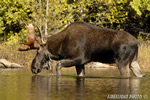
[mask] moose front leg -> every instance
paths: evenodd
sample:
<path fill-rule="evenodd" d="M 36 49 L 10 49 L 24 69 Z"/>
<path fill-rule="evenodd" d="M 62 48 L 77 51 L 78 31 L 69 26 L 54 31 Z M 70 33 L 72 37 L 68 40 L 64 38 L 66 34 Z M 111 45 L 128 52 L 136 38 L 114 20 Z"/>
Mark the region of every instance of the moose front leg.
<path fill-rule="evenodd" d="M 69 67 L 74 66 L 78 63 L 76 61 L 72 60 L 66 60 L 62 61 L 58 63 L 57 62 L 56 69 L 56 75 L 60 76 L 61 75 L 61 71 L 60 71 L 62 67 Z"/>

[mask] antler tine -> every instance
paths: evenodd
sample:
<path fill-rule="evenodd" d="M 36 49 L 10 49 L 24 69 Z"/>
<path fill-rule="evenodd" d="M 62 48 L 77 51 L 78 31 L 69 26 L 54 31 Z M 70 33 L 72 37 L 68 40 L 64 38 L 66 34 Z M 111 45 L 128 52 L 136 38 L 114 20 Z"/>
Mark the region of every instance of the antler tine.
<path fill-rule="evenodd" d="M 18 51 L 26 51 L 30 50 L 30 48 L 22 49 L 23 48 L 18 48 Z"/>
<path fill-rule="evenodd" d="M 39 32 L 39 34 L 40 40 L 37 40 L 37 41 L 40 45 L 41 43 L 44 44 L 46 43 L 44 42 L 42 33 L 40 29 L 37 25 L 35 25 L 37 28 Z"/>
<path fill-rule="evenodd" d="M 40 47 L 33 47 L 31 48 L 25 48 L 27 49 L 18 48 L 18 51 L 27 51 L 36 49 L 40 49 Z"/>
<path fill-rule="evenodd" d="M 42 39 L 43 38 L 42 33 L 39 27 L 36 25 L 37 29 L 38 29 L 40 38 Z"/>

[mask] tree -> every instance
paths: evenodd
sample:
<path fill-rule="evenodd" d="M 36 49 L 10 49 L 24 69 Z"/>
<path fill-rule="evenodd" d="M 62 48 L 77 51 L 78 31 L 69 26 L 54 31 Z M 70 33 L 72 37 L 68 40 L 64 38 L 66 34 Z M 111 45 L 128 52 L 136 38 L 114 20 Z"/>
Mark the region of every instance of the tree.
<path fill-rule="evenodd" d="M 140 23 L 142 31 L 149 32 L 150 32 L 150 27 L 149 29 L 150 25 L 150 22 L 149 24 L 150 20 L 150 0 L 132 0 L 134 1 L 130 2 L 131 7 L 135 10 L 133 11 L 136 11 L 137 17 L 137 21 Z"/>
<path fill-rule="evenodd" d="M 22 28 L 24 24 L 24 21 L 30 19 L 31 13 L 32 15 L 32 10 L 29 5 L 25 5 L 25 4 L 24 0 L 20 0 L 20 1 L 13 0 L 10 2 L 6 0 L 1 0 L 0 3 L 0 21 L 1 25 L 0 26 L 1 31 L 0 34 L 2 38 L 3 36 L 5 40 L 11 36 L 11 35 L 15 35 L 15 33 L 19 33 L 23 28 Z"/>
<path fill-rule="evenodd" d="M 46 35 L 50 34 L 54 34 L 64 29 L 67 25 L 76 21 L 82 21 L 90 23 L 101 27 L 105 27 L 114 29 L 119 30 L 123 30 L 127 31 L 136 36 L 138 35 L 140 31 L 145 32 L 150 32 L 150 1 L 148 0 L 94 0 L 24 0 L 17 0 L 19 1 L 13 0 L 10 2 L 7 0 L 1 0 L 0 3 L 0 36 L 2 37 L 1 41 L 5 37 L 6 40 L 14 35 L 22 36 L 25 32 L 26 29 L 24 23 L 31 23 L 31 22 L 39 26 L 42 32 Z"/>
<path fill-rule="evenodd" d="M 50 0 L 47 0 L 46 5 L 46 19 L 45 24 L 46 22 L 45 27 L 45 35 L 48 35 L 47 29 L 48 25 L 47 26 L 48 20 L 48 14 L 49 2 L 48 1 Z"/>

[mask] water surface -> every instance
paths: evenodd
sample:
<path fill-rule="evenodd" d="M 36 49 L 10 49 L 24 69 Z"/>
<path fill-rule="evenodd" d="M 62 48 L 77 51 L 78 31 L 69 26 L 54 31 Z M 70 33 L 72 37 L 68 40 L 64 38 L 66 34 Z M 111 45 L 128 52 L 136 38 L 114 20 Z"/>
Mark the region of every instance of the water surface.
<path fill-rule="evenodd" d="M 81 78 L 77 77 L 74 68 L 70 68 L 72 69 L 63 69 L 62 72 L 63 76 L 59 77 L 55 76 L 55 73 L 48 73 L 47 71 L 43 71 L 43 72 L 37 75 L 33 75 L 30 70 L 26 69 L 0 69 L 0 100 L 118 100 L 128 100 L 130 97 L 130 100 L 150 100 L 150 77 L 149 79 L 150 74 L 146 73 L 147 76 L 144 78 L 138 78 L 134 77 L 126 79 L 121 79 L 119 74 L 118 69 L 86 69 L 86 76 Z"/>

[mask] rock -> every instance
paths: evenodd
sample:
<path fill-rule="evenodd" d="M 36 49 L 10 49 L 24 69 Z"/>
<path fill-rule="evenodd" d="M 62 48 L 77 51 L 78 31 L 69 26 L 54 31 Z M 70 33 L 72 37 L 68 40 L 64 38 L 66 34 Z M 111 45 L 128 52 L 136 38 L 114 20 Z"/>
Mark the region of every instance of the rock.
<path fill-rule="evenodd" d="M 92 62 L 85 65 L 86 68 L 117 68 L 115 66 L 108 64 L 106 64 L 98 62 Z"/>
<path fill-rule="evenodd" d="M 25 66 L 18 65 L 20 64 L 12 63 L 11 66 L 11 68 L 23 68 Z"/>
<path fill-rule="evenodd" d="M 10 65 L 11 67 L 11 63 L 8 61 L 4 59 L 0 59 L 0 63 L 4 65 L 5 68 L 9 67 Z"/>
<path fill-rule="evenodd" d="M 5 68 L 5 66 L 4 65 L 0 63 L 0 68 Z"/>
<path fill-rule="evenodd" d="M 10 62 L 5 59 L 0 59 L 0 68 L 24 68 L 24 66 L 18 65 L 20 64 L 12 63 Z"/>

